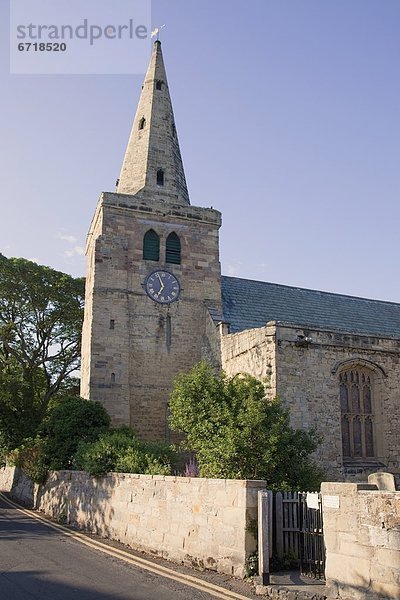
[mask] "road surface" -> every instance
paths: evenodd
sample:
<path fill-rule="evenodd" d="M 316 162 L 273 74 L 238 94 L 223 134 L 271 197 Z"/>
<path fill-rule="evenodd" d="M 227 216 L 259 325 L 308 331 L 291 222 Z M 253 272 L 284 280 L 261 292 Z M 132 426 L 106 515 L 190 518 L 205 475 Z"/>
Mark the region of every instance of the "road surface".
<path fill-rule="evenodd" d="M 82 534 L 69 531 L 28 511 L 21 510 L 0 493 L 0 600 L 208 600 L 212 598 L 233 599 L 244 599 L 248 597 L 224 589 L 193 576 L 182 574 L 124 551 L 102 543 Z"/>

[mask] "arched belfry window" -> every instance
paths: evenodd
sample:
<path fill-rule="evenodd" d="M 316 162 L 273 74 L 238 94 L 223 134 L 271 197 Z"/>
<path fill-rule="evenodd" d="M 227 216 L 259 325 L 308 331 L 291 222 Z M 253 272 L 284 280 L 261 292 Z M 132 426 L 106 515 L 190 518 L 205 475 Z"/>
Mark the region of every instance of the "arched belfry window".
<path fill-rule="evenodd" d="M 339 376 L 340 390 L 341 423 L 342 431 L 342 446 L 344 459 L 359 459 L 375 457 L 374 430 L 373 390 L 374 378 L 374 373 L 369 368 L 353 366 L 352 368 L 341 372 Z"/>
<path fill-rule="evenodd" d="M 157 172 L 157 185 L 160 186 L 164 186 L 164 173 L 163 169 L 158 169 Z"/>
<path fill-rule="evenodd" d="M 145 128 L 146 124 L 146 119 L 143 117 L 142 117 L 139 122 L 139 130 L 143 130 Z"/>
<path fill-rule="evenodd" d="M 173 233 L 169 234 L 166 241 L 166 262 L 173 264 L 181 264 L 181 246 L 180 239 L 174 231 Z"/>
<path fill-rule="evenodd" d="M 160 240 L 158 235 L 152 228 L 145 234 L 143 241 L 143 259 L 155 261 L 159 261 L 160 251 Z"/>

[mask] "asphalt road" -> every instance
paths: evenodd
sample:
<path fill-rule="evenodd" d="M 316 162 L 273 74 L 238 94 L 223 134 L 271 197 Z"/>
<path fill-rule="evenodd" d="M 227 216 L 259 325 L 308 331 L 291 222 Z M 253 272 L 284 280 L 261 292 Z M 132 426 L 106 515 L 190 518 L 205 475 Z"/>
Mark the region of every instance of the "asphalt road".
<path fill-rule="evenodd" d="M 9 505 L 7 501 L 0 497 L 0 600 L 175 600 L 208 600 L 215 597 L 224 598 L 232 597 L 200 590 L 179 581 L 179 572 L 175 580 L 127 563 L 120 559 L 104 554 L 101 550 L 84 545 L 75 539 L 37 519 L 27 513 Z"/>

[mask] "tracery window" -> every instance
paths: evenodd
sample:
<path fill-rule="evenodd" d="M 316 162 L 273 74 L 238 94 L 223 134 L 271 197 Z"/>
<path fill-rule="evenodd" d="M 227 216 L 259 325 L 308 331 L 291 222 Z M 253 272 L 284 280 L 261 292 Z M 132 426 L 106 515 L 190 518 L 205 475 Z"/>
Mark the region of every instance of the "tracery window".
<path fill-rule="evenodd" d="M 343 457 L 358 459 L 367 458 L 375 456 L 374 439 L 373 383 L 373 372 L 365 367 L 353 367 L 351 369 L 341 372 L 339 376 L 340 386 L 340 396 L 342 441 Z"/>

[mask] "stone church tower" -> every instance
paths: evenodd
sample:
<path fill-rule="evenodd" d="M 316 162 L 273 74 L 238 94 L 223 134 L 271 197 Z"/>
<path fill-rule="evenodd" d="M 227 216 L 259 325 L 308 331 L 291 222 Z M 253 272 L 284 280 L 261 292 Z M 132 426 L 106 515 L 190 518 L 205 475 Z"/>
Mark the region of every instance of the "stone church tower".
<path fill-rule="evenodd" d="M 81 396 L 102 402 L 116 425 L 129 424 L 142 438 L 168 440 L 167 405 L 174 375 L 188 370 L 203 357 L 232 376 L 242 371 L 266 380 L 268 397 L 279 396 L 289 410 L 292 427 L 303 429 L 315 428 L 322 440 L 315 456 L 330 479 L 365 479 L 368 473 L 382 469 L 394 473 L 400 484 L 400 304 L 386 302 L 221 275 L 219 259 L 219 232 L 222 216 L 216 209 L 191 207 L 189 199 L 160 44 L 156 40 L 145 80 L 116 191 L 101 194 L 88 235 L 86 297 L 82 344 Z"/>
<path fill-rule="evenodd" d="M 142 438 L 168 440 L 167 405 L 174 375 L 189 369 L 205 355 L 210 358 L 217 347 L 215 323 L 221 319 L 221 280 L 219 256 L 219 233 L 221 214 L 216 210 L 191 206 L 186 183 L 160 42 L 156 41 L 154 45 L 116 190 L 101 194 L 87 238 L 87 269 L 85 314 L 82 339 L 81 395 L 85 398 L 101 402 L 110 414 L 114 425 L 130 424 Z"/>

